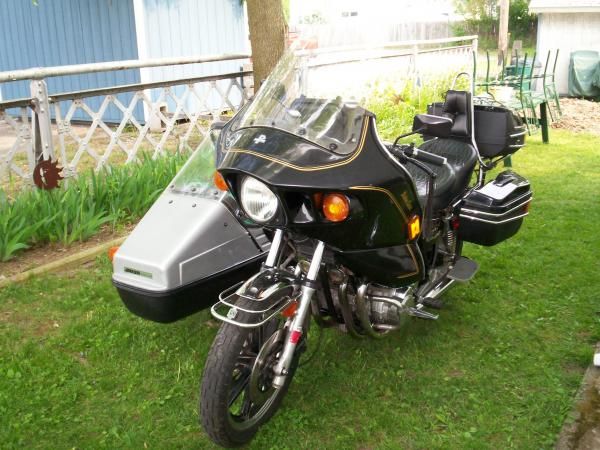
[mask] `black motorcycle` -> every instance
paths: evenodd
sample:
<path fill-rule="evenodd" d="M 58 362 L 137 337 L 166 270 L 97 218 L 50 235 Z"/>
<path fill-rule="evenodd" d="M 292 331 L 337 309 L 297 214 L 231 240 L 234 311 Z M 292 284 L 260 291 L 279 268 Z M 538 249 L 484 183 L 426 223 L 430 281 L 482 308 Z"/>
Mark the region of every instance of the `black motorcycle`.
<path fill-rule="evenodd" d="M 440 297 L 453 283 L 471 280 L 479 266 L 462 254 L 463 241 L 489 246 L 505 241 L 519 230 L 533 196 L 527 180 L 511 171 L 504 171 L 486 184 L 486 172 L 524 145 L 525 126 L 511 111 L 493 103 L 474 103 L 470 91 L 448 90 L 444 102 L 430 105 L 428 113 L 414 116 L 413 132 L 400 136 L 393 144 L 384 143 L 378 136 L 375 116 L 364 107 L 365 102 L 351 85 L 366 74 L 347 72 L 346 78 L 335 78 L 332 68 L 344 63 L 327 52 L 288 52 L 251 102 L 223 127 L 215 143 L 220 160 L 216 184 L 236 198 L 240 220 L 263 226 L 273 243 L 259 273 L 223 292 L 210 312 L 223 323 L 208 355 L 202 381 L 200 405 L 201 421 L 211 440 L 225 447 L 246 444 L 279 407 L 308 343 L 306 337 L 311 318 L 319 327 L 334 327 L 356 338 L 381 338 L 403 326 L 410 317 L 436 321 L 435 311 L 444 305 Z M 409 135 L 423 136 L 420 145 L 400 143 Z"/>

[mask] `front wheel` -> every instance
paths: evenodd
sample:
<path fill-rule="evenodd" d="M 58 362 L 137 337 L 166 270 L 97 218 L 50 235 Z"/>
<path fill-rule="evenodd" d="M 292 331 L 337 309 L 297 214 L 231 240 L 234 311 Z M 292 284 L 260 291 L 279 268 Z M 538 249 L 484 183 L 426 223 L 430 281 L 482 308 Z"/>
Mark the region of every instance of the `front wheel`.
<path fill-rule="evenodd" d="M 261 425 L 270 419 L 280 405 L 295 371 L 298 357 L 295 357 L 284 386 L 278 390 L 272 386 L 273 370 L 283 348 L 285 333 L 282 321 L 275 319 L 260 328 L 248 329 L 225 323 L 221 327 L 214 340 L 206 361 L 200 392 L 200 410 L 201 422 L 209 437 L 216 443 L 225 447 L 234 447 L 242 445 L 250 441 Z M 240 307 L 239 311 L 252 308 L 254 303 L 241 298 L 236 305 Z M 240 313 L 239 318 L 244 319 Z"/>

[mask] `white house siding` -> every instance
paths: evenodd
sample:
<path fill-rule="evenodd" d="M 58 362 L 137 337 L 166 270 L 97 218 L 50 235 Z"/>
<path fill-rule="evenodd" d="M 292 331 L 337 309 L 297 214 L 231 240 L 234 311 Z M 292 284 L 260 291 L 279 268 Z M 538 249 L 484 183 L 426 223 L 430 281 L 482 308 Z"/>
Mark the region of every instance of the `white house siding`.
<path fill-rule="evenodd" d="M 577 50 L 593 50 L 600 51 L 600 12 L 587 12 L 585 13 L 543 13 L 539 14 L 537 45 L 538 58 L 544 63 L 548 50 L 560 49 L 559 58 L 556 69 L 556 80 L 559 94 L 568 94 L 568 76 L 570 53 Z"/>

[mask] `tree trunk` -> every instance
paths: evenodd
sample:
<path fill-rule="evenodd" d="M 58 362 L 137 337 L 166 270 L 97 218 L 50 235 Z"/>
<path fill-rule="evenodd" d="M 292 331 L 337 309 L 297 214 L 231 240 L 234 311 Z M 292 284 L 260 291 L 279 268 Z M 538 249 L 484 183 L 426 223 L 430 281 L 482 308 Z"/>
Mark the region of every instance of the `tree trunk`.
<path fill-rule="evenodd" d="M 254 76 L 254 84 L 255 92 L 259 88 L 261 81 L 266 78 L 279 60 L 285 49 L 285 44 L 287 28 L 284 17 L 282 5 L 282 0 L 247 0 L 247 7 Z"/>

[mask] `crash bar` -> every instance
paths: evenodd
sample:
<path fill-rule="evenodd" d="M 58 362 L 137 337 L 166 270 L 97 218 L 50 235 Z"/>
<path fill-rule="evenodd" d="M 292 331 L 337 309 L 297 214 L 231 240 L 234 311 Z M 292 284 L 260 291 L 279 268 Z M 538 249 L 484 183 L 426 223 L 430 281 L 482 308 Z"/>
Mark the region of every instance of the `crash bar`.
<path fill-rule="evenodd" d="M 94 73 L 121 70 L 166 66 L 193 64 L 246 59 L 250 58 L 250 54 L 222 54 L 220 55 L 212 55 L 185 57 L 155 58 L 142 60 L 129 60 L 105 62 L 74 65 L 32 68 L 12 71 L 0 72 L 0 82 L 7 82 L 23 80 L 38 80 L 50 77 L 81 74 L 86 73 Z"/>

